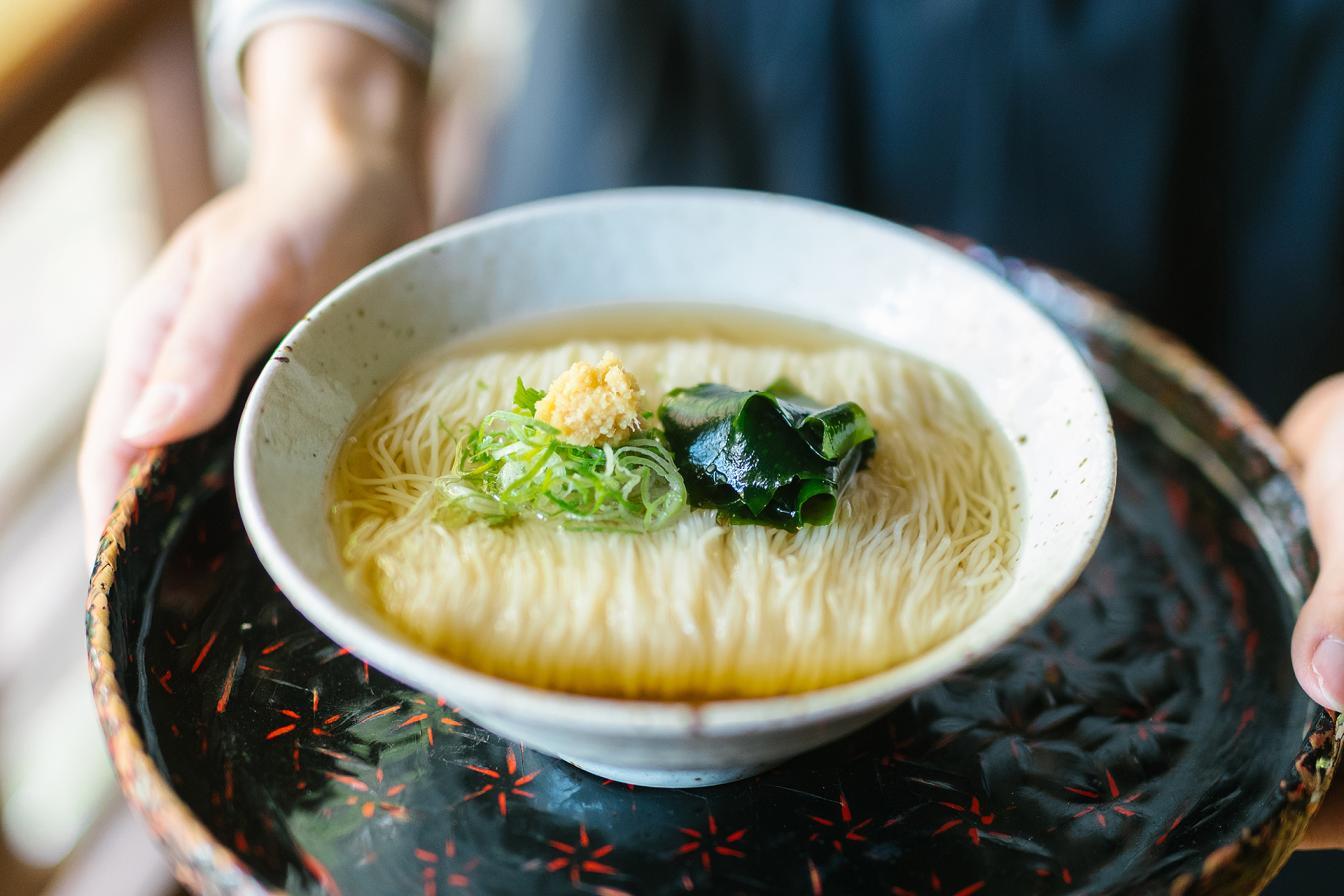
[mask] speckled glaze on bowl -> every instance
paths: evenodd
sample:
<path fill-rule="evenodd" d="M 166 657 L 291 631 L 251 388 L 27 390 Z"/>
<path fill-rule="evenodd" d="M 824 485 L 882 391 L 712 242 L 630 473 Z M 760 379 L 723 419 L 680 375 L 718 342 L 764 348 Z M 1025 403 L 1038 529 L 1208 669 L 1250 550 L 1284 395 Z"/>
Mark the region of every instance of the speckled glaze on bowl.
<path fill-rule="evenodd" d="M 1075 580 L 1097 545 L 1114 492 L 1116 453 L 1111 421 L 1100 387 L 1059 330 L 1004 283 L 938 241 L 893 224 L 809 201 L 733 191 L 671 189 L 616 191 L 547 201 L 500 212 L 435 233 L 377 262 L 333 292 L 289 335 L 260 375 L 243 413 L 236 450 L 237 494 L 243 521 L 264 566 L 298 609 L 329 636 L 393 677 L 446 696 L 483 727 L 608 778 L 650 786 L 700 786 L 740 779 L 861 727 L 913 692 L 988 654 L 1036 619 Z M 797 695 L 695 704 L 598 698 L 542 690 L 478 673 L 423 650 L 405 638 L 344 582 L 327 526 L 325 486 L 339 441 L 356 413 L 416 355 L 476 329 L 528 315 L 600 305 L 668 302 L 702 303 L 708 317 L 717 305 L 767 309 L 854 331 L 924 357 L 964 376 L 1017 450 L 1025 485 L 1023 547 L 1013 584 L 994 607 L 970 627 L 914 660 L 858 681 Z"/>

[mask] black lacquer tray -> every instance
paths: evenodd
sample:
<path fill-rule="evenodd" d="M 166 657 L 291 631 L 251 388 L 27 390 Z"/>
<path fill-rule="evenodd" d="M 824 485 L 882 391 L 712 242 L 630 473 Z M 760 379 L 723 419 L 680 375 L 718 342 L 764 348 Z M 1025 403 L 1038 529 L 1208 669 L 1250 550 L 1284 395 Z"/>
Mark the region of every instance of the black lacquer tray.
<path fill-rule="evenodd" d="M 1224 382 L 1178 345 L 1068 279 L 967 246 L 1046 310 L 1080 346 L 1108 392 L 1119 440 L 1120 472 L 1114 516 L 1092 565 L 1048 617 L 989 661 L 923 692 L 870 728 L 750 781 L 692 792 L 641 789 L 600 779 L 480 730 L 437 695 L 416 693 L 370 668 L 309 625 L 271 584 L 242 531 L 230 484 L 232 426 L 149 455 L 133 474 L 95 566 L 87 617 L 95 694 L 123 788 L 160 837 L 182 880 L 199 892 L 340 894 L 888 894 L 892 896 L 1093 893 L 1254 893 L 1291 853 L 1327 784 L 1338 750 L 1334 716 L 1311 703 L 1295 684 L 1288 653 L 1292 619 L 1315 570 L 1303 513 L 1270 430 Z"/>

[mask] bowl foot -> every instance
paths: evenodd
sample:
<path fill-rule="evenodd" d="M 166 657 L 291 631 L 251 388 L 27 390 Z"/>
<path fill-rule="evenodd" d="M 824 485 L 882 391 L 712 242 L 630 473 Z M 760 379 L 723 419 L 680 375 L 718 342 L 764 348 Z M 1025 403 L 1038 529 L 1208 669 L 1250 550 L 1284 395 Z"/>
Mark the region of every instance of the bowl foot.
<path fill-rule="evenodd" d="M 576 760 L 569 757 L 561 756 L 563 760 L 585 771 L 602 778 L 639 786 L 666 788 L 689 788 L 706 787 L 729 783 L 751 777 L 772 768 L 777 762 L 758 763 L 743 766 L 694 770 L 677 769 L 667 770 L 614 766 L 601 763 Z"/>

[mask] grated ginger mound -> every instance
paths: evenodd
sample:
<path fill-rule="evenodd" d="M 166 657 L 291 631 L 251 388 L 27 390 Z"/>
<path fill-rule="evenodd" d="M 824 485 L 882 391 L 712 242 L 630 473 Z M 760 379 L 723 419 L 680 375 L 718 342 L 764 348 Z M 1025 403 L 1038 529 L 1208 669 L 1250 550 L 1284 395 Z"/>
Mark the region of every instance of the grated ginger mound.
<path fill-rule="evenodd" d="M 640 404 L 644 394 L 634 377 L 611 352 L 606 352 L 596 367 L 584 362 L 576 362 L 552 382 L 545 396 L 536 403 L 535 414 L 537 419 L 556 428 L 564 442 L 575 445 L 588 446 L 623 443 L 641 429 Z"/>

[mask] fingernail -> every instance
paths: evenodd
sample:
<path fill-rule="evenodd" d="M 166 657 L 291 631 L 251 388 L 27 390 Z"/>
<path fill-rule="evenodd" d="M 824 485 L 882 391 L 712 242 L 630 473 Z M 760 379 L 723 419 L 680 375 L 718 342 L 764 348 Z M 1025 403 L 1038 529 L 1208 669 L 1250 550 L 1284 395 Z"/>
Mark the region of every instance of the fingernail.
<path fill-rule="evenodd" d="M 1344 710 L 1344 702 L 1335 695 L 1344 694 L 1344 641 L 1331 637 L 1322 641 L 1315 651 L 1311 663 L 1321 694 L 1329 708 L 1337 710 Z"/>
<path fill-rule="evenodd" d="M 184 387 L 178 384 L 157 383 L 149 386 L 140 398 L 122 428 L 121 437 L 128 441 L 136 441 L 150 437 L 170 424 L 183 402 L 185 391 Z"/>

